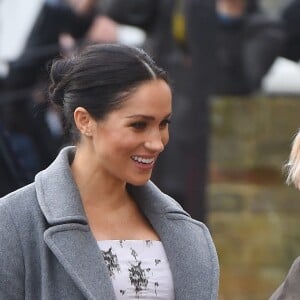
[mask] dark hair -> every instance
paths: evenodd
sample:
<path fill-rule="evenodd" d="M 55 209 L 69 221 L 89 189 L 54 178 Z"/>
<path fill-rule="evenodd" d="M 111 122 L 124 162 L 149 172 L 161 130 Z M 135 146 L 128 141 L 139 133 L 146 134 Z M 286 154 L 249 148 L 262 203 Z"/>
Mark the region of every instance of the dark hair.
<path fill-rule="evenodd" d="M 51 83 L 49 89 L 49 97 L 51 101 L 62 109 L 68 126 L 73 133 L 75 141 L 78 141 L 78 131 L 74 123 L 73 112 L 79 106 L 85 108 L 95 120 L 103 120 L 108 113 L 115 109 L 119 108 L 124 101 L 138 86 L 146 81 L 161 79 L 169 84 L 166 72 L 157 66 L 150 56 L 140 49 L 119 44 L 99 44 L 87 46 L 79 53 L 70 58 L 64 58 L 54 61 L 51 67 L 50 74 Z"/>

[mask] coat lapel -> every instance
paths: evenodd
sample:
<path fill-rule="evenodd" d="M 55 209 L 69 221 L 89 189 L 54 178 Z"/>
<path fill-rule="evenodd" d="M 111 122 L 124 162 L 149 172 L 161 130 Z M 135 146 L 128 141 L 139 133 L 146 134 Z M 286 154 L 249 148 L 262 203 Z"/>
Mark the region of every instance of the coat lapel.
<path fill-rule="evenodd" d="M 86 298 L 90 300 L 103 299 L 115 299 L 115 297 L 108 271 L 99 249 L 87 225 L 77 224 L 66 224 L 62 225 L 57 225 L 49 228 L 44 235 L 45 241 L 58 260 L 70 276 Z"/>
<path fill-rule="evenodd" d="M 65 148 L 59 155 L 52 165 L 37 175 L 35 180 L 38 200 L 41 209 L 50 227 L 44 233 L 44 238 L 45 242 L 81 291 L 86 298 L 90 300 L 103 299 L 115 299 L 113 288 L 108 271 L 101 253 L 96 241 L 90 231 L 78 191 L 71 174 L 69 162 L 72 158 L 74 152 L 74 148 Z"/>
<path fill-rule="evenodd" d="M 174 284 L 176 299 L 203 300 L 208 300 L 217 299 L 219 271 L 217 255 L 210 235 L 206 227 L 201 223 L 193 219 L 180 207 L 178 203 L 163 193 L 152 183 L 148 182 L 145 186 L 130 188 L 130 192 L 160 237 L 166 252 L 172 273 Z"/>

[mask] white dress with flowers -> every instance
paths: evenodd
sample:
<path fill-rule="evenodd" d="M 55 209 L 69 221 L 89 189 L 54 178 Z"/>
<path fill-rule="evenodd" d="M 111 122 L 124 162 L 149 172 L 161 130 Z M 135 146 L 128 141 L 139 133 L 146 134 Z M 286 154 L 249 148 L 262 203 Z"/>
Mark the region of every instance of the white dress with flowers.
<path fill-rule="evenodd" d="M 163 245 L 160 241 L 148 240 L 106 240 L 102 241 L 98 241 L 98 245 L 101 251 L 109 271 L 117 300 L 136 299 L 156 299 L 173 300 L 175 299 L 172 275 Z"/>

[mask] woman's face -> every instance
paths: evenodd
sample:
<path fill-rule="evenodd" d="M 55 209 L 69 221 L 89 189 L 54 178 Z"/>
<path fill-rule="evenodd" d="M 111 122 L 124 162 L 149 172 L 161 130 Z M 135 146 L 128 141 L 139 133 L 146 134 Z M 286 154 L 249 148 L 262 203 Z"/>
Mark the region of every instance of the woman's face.
<path fill-rule="evenodd" d="M 163 150 L 169 139 L 169 132 L 168 125 L 170 120 L 171 110 L 171 90 L 167 83 L 162 80 L 154 80 L 141 84 L 136 90 L 124 103 L 120 108 L 109 113 L 105 119 L 97 122 L 94 130 L 92 142 L 97 165 L 104 174 L 120 181 L 130 183 L 134 185 L 142 185 L 149 180 L 156 160 L 158 156 Z"/>

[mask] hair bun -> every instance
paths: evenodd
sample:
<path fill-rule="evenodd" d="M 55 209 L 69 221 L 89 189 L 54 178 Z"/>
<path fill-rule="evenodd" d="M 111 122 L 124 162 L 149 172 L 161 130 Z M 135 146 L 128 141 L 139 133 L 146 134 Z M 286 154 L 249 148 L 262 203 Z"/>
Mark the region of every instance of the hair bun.
<path fill-rule="evenodd" d="M 52 64 L 50 71 L 50 79 L 51 81 L 48 92 L 50 101 L 56 105 L 63 107 L 64 103 L 64 101 L 65 91 L 67 86 L 69 74 L 73 66 L 72 59 L 59 59 L 55 61 Z"/>

